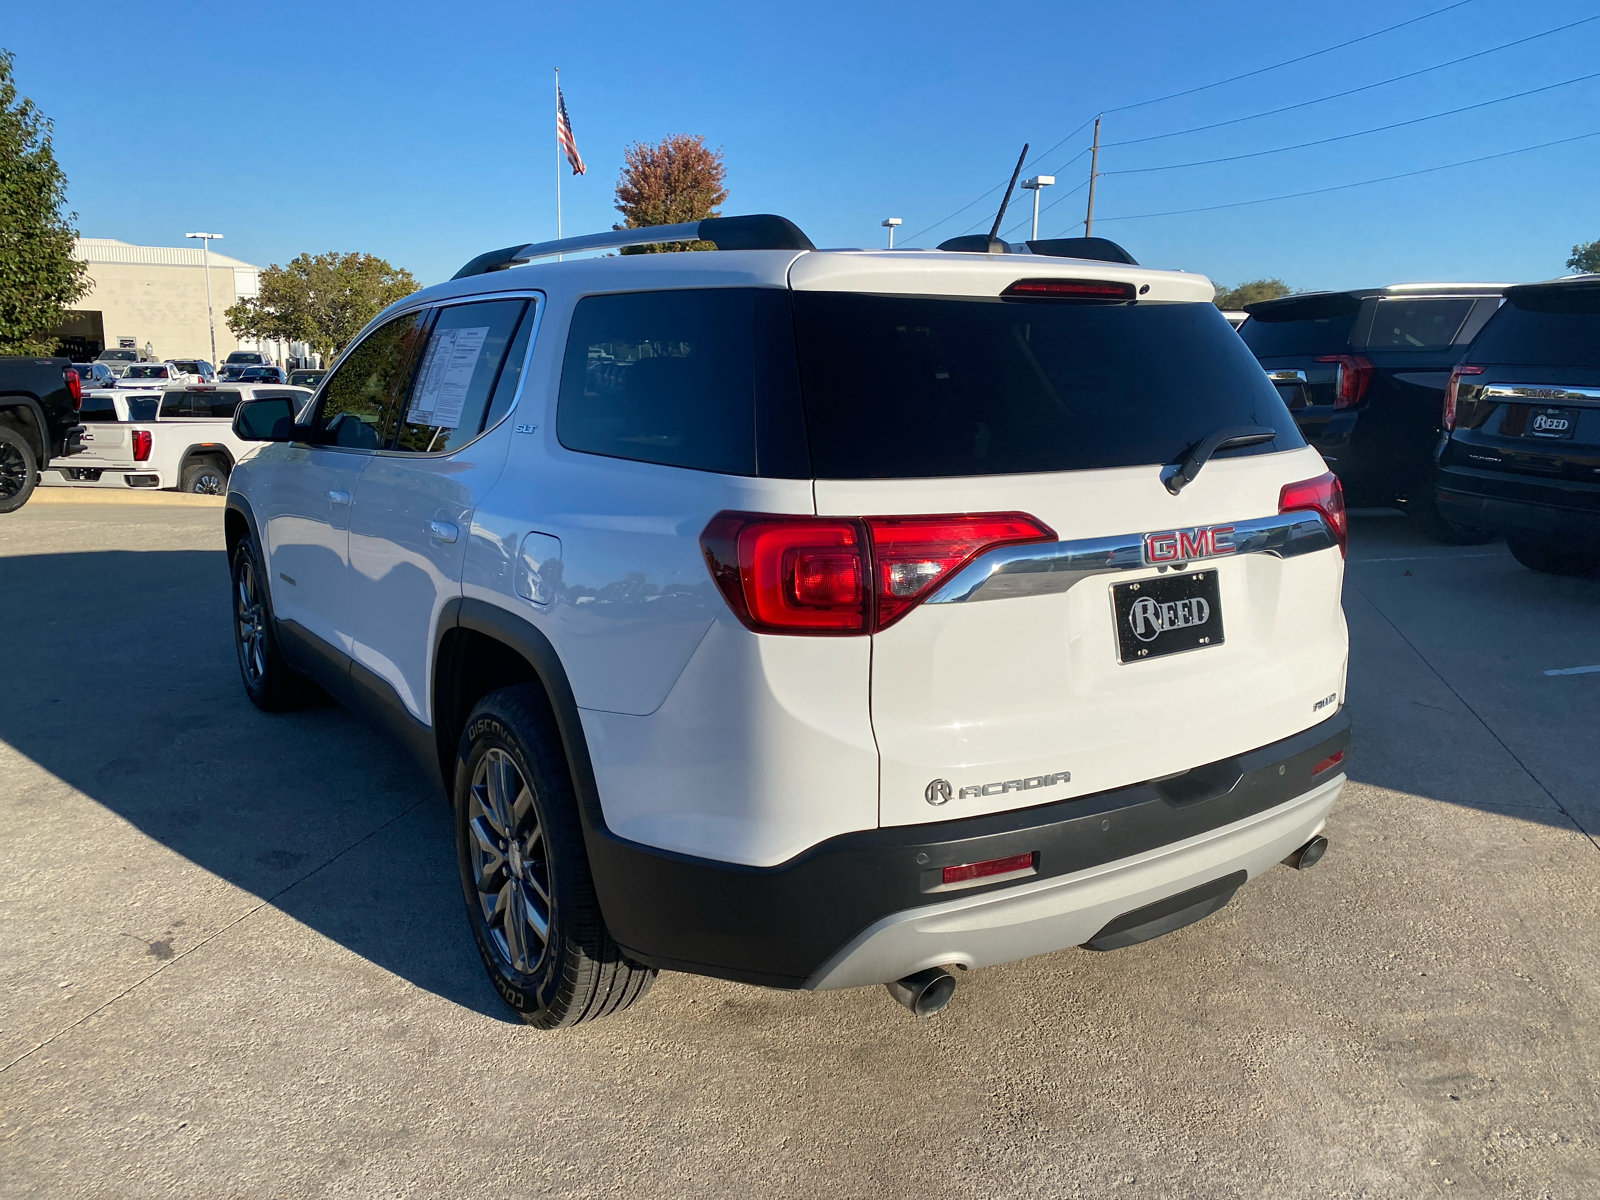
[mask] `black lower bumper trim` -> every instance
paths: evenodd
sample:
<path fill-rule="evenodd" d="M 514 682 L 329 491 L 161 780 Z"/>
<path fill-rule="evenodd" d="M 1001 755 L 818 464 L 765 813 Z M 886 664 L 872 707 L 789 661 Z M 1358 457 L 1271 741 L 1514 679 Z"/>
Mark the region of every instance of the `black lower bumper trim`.
<path fill-rule="evenodd" d="M 923 890 L 924 872 L 947 866 L 1033 852 L 1038 879 L 1069 874 L 1193 837 L 1286 803 L 1331 777 L 1313 775 L 1313 767 L 1350 746 L 1351 719 L 1345 710 L 1290 738 L 1165 779 L 1028 809 L 928 824 L 876 829 L 835 837 L 778 866 L 760 869 L 687 856 L 632 843 L 590 824 L 585 833 L 602 910 L 612 935 L 632 958 L 647 965 L 777 987 L 800 987 L 844 944 L 880 918 L 948 898 Z"/>
<path fill-rule="evenodd" d="M 1101 951 L 1123 948 L 1151 940 L 1197 922 L 1226 906 L 1240 886 L 1247 881 L 1247 872 L 1240 870 L 1221 878 L 1152 903 L 1113 919 L 1085 944 L 1085 948 Z"/>

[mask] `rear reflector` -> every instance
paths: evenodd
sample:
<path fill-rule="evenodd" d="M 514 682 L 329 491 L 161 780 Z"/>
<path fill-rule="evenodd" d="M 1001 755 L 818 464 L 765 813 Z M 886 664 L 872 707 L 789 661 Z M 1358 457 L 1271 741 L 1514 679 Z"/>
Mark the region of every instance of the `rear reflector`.
<path fill-rule="evenodd" d="M 850 635 L 882 631 L 932 594 L 937 584 L 981 553 L 996 546 L 1054 540 L 1056 534 L 1036 519 L 1023 513 L 966 514 L 853 518 L 723 512 L 711 519 L 700 539 L 711 575 L 739 620 L 755 632 L 824 635 Z"/>
<path fill-rule="evenodd" d="M 1312 771 L 1313 775 L 1321 774 L 1342 762 L 1344 755 L 1344 751 L 1338 751 L 1318 763 L 1314 766 Z"/>
<path fill-rule="evenodd" d="M 1123 282 L 1068 279 L 1027 279 L 1017 281 L 1001 292 L 1002 298 L 1057 300 L 1073 300 L 1103 302 L 1128 302 L 1138 298 L 1135 284 Z"/>
<path fill-rule="evenodd" d="M 1283 486 L 1280 493 L 1279 512 L 1284 513 L 1293 511 L 1312 510 L 1321 514 L 1336 537 L 1342 556 L 1346 553 L 1348 522 L 1340 481 L 1330 472 L 1315 478 Z"/>
<path fill-rule="evenodd" d="M 1034 852 L 1022 854 L 975 863 L 944 867 L 942 874 L 942 883 L 947 885 L 1034 870 Z"/>

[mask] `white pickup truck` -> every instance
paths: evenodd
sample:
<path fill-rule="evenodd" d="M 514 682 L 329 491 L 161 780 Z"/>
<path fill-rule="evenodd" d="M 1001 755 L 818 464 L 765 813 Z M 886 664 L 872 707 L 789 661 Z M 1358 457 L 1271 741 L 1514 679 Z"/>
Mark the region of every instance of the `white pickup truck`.
<path fill-rule="evenodd" d="M 281 386 L 225 385 L 194 385 L 163 390 L 123 388 L 85 393 L 80 414 L 84 425 L 83 451 L 67 459 L 54 459 L 41 474 L 41 484 L 119 488 L 173 489 L 204 494 L 224 495 L 231 470 L 241 457 L 258 449 L 260 443 L 240 441 L 231 430 L 233 414 L 241 400 L 287 396 L 298 409 L 311 395 L 310 389 Z"/>

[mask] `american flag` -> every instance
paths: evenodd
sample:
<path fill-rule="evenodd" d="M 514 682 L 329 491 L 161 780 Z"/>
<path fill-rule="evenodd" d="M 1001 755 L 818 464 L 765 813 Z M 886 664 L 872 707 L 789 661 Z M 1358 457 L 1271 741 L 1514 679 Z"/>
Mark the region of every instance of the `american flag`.
<path fill-rule="evenodd" d="M 558 106 L 556 127 L 558 143 L 565 153 L 574 175 L 583 175 L 587 171 L 576 145 L 563 95 L 558 85 L 557 90 Z"/>

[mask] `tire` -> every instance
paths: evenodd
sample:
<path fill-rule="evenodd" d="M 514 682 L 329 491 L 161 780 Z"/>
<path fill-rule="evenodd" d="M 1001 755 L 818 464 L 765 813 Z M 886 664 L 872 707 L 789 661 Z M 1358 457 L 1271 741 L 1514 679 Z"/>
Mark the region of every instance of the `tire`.
<path fill-rule="evenodd" d="M 1600 570 L 1600 553 L 1587 553 L 1561 548 L 1548 543 L 1516 536 L 1507 536 L 1507 545 L 1515 559 L 1526 568 L 1542 573 L 1572 577 L 1587 577 Z"/>
<path fill-rule="evenodd" d="M 225 495 L 227 491 L 227 482 L 230 473 L 225 463 L 213 458 L 205 458 L 193 461 L 183 468 L 179 490 L 183 492 L 210 495 Z"/>
<path fill-rule="evenodd" d="M 1431 485 L 1406 501 L 1406 510 L 1413 524 L 1430 539 L 1445 545 L 1479 545 L 1492 541 L 1496 536 L 1494 531 L 1473 526 L 1460 525 L 1448 519 L 1439 511 L 1435 494 Z"/>
<path fill-rule="evenodd" d="M 505 1001 L 528 1024 L 545 1029 L 566 1028 L 624 1010 L 647 993 L 658 972 L 631 962 L 611 938 L 599 909 L 562 742 L 541 688 L 527 683 L 488 694 L 472 709 L 460 742 L 453 789 L 458 858 L 469 926 L 490 980 Z"/>
<path fill-rule="evenodd" d="M 37 459 L 32 448 L 22 434 L 12 427 L 0 424 L 0 513 L 14 512 L 25 505 L 36 487 L 39 475 Z"/>
<path fill-rule="evenodd" d="M 236 655 L 247 696 L 256 707 L 267 712 L 279 712 L 301 707 L 318 697 L 318 689 L 306 678 L 293 670 L 283 658 L 275 634 L 265 574 L 252 537 L 247 534 L 235 548 L 231 568 L 233 620 Z"/>

